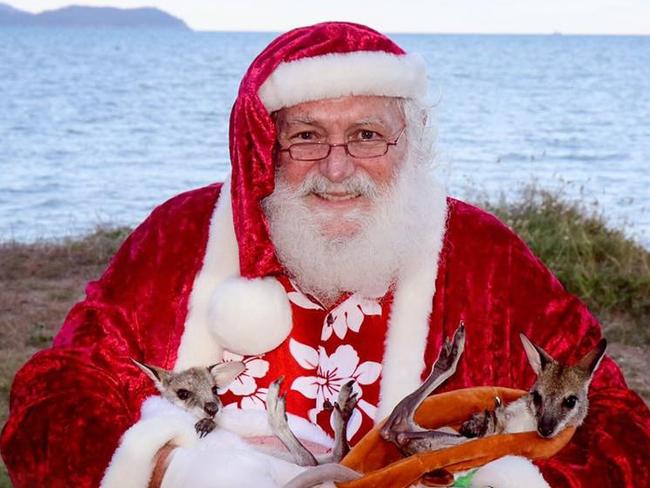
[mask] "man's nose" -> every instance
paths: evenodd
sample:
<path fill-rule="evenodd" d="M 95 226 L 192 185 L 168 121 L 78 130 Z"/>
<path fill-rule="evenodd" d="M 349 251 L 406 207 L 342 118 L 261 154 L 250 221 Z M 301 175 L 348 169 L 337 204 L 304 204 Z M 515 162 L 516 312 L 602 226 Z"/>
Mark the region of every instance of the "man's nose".
<path fill-rule="evenodd" d="M 319 168 L 322 175 L 332 182 L 341 182 L 348 178 L 354 173 L 355 167 L 354 159 L 348 154 L 346 148 L 343 146 L 333 146 L 328 157 L 320 161 Z"/>

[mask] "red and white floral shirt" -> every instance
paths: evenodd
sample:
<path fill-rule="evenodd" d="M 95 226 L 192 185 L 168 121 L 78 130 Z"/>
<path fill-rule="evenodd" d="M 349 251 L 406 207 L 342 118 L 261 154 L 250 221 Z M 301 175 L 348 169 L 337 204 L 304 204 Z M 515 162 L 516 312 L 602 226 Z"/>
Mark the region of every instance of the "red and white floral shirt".
<path fill-rule="evenodd" d="M 343 296 L 335 305 L 328 309 L 302 292 L 290 280 L 282 279 L 292 306 L 293 328 L 289 337 L 276 349 L 259 356 L 242 356 L 225 351 L 224 360 L 239 360 L 245 363 L 247 369 L 224 390 L 221 397 L 226 409 L 264 409 L 269 384 L 281 376 L 284 377 L 283 388 L 287 394 L 287 412 L 316 423 L 332 437 L 331 414 L 325 405 L 334 403 L 342 386 L 352 380 L 359 400 L 348 425 L 348 437 L 353 443 L 359 440 L 374 424 L 379 398 L 379 390 L 385 337 L 390 307 L 391 294 L 375 299 L 364 298 L 355 294 Z"/>

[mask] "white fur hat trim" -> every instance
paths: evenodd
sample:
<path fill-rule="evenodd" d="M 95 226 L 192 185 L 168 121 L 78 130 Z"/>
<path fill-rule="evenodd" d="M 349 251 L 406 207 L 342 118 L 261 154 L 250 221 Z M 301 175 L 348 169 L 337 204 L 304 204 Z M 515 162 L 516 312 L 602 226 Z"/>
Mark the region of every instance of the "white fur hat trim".
<path fill-rule="evenodd" d="M 505 456 L 489 463 L 480 468 L 476 473 L 472 479 L 471 488 L 550 488 L 549 484 L 545 481 L 538 468 L 529 459 L 518 456 Z"/>
<path fill-rule="evenodd" d="M 266 109 L 271 112 L 304 102 L 355 95 L 369 95 L 408 98 L 421 98 L 426 96 L 428 85 L 425 62 L 422 57 L 416 54 L 397 55 L 379 51 L 356 51 L 347 53 L 334 53 L 281 63 L 261 86 L 258 94 Z"/>
<path fill-rule="evenodd" d="M 280 345 L 289 335 L 292 325 L 291 307 L 284 287 L 273 277 L 250 279 L 239 277 L 231 277 L 219 284 L 212 295 L 209 307 L 209 321 L 212 333 L 216 341 L 226 350 L 243 355 L 255 355 L 270 351 Z"/>

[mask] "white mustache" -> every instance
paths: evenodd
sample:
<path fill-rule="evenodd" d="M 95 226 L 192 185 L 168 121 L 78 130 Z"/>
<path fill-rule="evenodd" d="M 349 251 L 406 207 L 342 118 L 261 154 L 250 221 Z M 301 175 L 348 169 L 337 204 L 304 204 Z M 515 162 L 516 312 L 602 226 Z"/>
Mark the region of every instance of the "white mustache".
<path fill-rule="evenodd" d="M 342 182 L 332 182 L 324 176 L 317 174 L 309 176 L 305 179 L 297 190 L 297 194 L 301 196 L 306 196 L 312 193 L 319 194 L 326 194 L 330 193 L 358 195 L 371 198 L 375 198 L 380 195 L 380 190 L 377 184 L 375 184 L 369 176 L 363 173 L 359 173 L 354 175 Z"/>

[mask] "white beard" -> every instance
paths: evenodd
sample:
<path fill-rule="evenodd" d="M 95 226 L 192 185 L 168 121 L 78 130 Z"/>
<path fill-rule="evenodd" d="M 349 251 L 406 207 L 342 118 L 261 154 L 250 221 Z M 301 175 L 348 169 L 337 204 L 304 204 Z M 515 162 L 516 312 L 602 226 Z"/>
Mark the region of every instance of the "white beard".
<path fill-rule="evenodd" d="M 303 292 L 310 293 L 327 305 L 333 303 L 343 292 L 358 293 L 365 297 L 381 297 L 399 276 L 400 271 L 415 260 L 431 260 L 435 246 L 433 191 L 441 191 L 441 187 L 435 183 L 428 165 L 418 164 L 407 158 L 391 185 L 385 188 L 377 187 L 365 173 L 358 173 L 342 184 L 352 193 L 361 193 L 371 200 L 371 209 L 350 211 L 344 218 L 358 231 L 336 236 L 327 235 L 324 231 L 333 218 L 340 220 L 341 215 L 315 211 L 304 204 L 304 197 L 314 190 L 327 191 L 328 183 L 336 191 L 341 191 L 341 184 L 333 185 L 321 176 L 308 177 L 299 188 L 292 188 L 285 182 L 281 170 L 277 174 L 274 192 L 262 202 L 269 224 L 270 232 L 279 260 Z"/>

